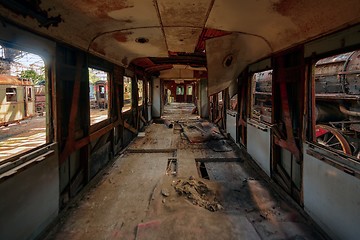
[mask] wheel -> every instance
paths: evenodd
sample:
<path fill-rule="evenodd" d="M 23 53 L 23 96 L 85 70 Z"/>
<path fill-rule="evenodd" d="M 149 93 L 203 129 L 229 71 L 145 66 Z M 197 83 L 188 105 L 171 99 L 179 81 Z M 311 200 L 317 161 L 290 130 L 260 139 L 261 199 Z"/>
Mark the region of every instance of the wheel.
<path fill-rule="evenodd" d="M 317 143 L 318 143 L 326 147 L 328 147 L 334 149 L 334 150 L 342 152 L 346 154 L 350 154 L 351 155 L 352 153 L 350 145 L 343 135 L 342 135 L 340 131 L 335 128 L 325 125 L 316 125 L 315 127 L 316 139 Z"/>

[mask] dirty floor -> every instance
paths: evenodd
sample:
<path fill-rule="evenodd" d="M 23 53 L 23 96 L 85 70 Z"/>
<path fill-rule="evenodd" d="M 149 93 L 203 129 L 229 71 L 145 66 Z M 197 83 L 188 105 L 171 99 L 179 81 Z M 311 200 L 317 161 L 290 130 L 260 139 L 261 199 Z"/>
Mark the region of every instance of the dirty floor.
<path fill-rule="evenodd" d="M 164 124 L 152 124 L 145 129 L 145 136 L 136 138 L 122 155 L 116 159 L 103 175 L 99 183 L 83 195 L 82 199 L 72 205 L 66 216 L 60 219 L 56 227 L 47 235 L 46 239 L 135 239 L 139 240 L 160 239 L 217 239 L 322 239 L 309 222 L 291 203 L 284 200 L 252 167 L 245 152 L 224 137 L 220 139 L 216 128 L 205 121 L 201 121 L 183 109 L 192 110 L 187 104 L 181 110 L 181 104 L 166 106 L 167 119 L 175 120 L 180 111 L 182 132 L 175 128 L 169 128 Z M 186 135 L 195 136 L 198 130 L 197 143 L 190 142 Z M 191 121 L 187 122 L 184 116 L 190 116 Z"/>

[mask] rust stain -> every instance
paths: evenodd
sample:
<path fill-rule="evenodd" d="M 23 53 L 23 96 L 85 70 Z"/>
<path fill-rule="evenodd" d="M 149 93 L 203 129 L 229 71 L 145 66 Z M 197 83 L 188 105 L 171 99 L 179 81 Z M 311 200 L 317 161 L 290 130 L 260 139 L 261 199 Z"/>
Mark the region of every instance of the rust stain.
<path fill-rule="evenodd" d="M 273 8 L 274 10 L 282 15 L 287 16 L 293 12 L 294 10 L 295 9 L 299 7 L 299 3 L 301 5 L 300 1 L 298 0 L 282 0 L 278 2 L 273 4 Z"/>
<path fill-rule="evenodd" d="M 31 80 L 18 78 L 17 76 L 13 76 L 9 75 L 0 74 L 0 85 L 20 85 L 18 86 L 25 85 L 33 85 L 32 81 Z"/>
<path fill-rule="evenodd" d="M 102 55 L 106 55 L 104 48 L 99 46 L 98 43 L 94 42 L 93 42 L 90 47 L 92 50 Z"/>
<path fill-rule="evenodd" d="M 133 32 L 129 31 L 125 32 L 118 32 L 113 34 L 113 38 L 117 40 L 119 42 L 127 42 L 128 39 L 127 39 L 129 35 L 133 34 Z"/>
<path fill-rule="evenodd" d="M 128 58 L 126 56 L 121 60 L 122 64 L 124 64 L 126 67 L 128 64 Z"/>

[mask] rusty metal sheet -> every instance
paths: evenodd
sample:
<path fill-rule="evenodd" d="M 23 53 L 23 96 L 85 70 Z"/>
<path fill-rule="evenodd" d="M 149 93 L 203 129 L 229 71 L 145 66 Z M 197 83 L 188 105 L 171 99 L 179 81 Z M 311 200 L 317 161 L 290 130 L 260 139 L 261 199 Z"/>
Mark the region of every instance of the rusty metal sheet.
<path fill-rule="evenodd" d="M 211 95 L 223 90 L 231 85 L 235 87 L 235 83 L 239 74 L 249 63 L 266 56 L 270 54 L 271 50 L 267 43 L 261 38 L 254 36 L 243 34 L 233 34 L 207 40 L 206 43 L 207 65 L 208 71 L 208 94 Z"/>
<path fill-rule="evenodd" d="M 326 64 L 335 63 L 344 62 L 348 60 L 349 58 L 354 52 L 347 52 L 349 53 L 340 54 L 326 58 L 320 60 L 315 64 L 316 66 Z"/>
<path fill-rule="evenodd" d="M 24 79 L 19 78 L 16 76 L 12 76 L 8 75 L 0 74 L 0 85 L 29 85 L 27 86 L 33 85 L 32 81 Z"/>
<path fill-rule="evenodd" d="M 198 27 L 202 28 L 204 25 L 207 17 L 208 11 L 211 5 L 212 0 L 199 0 L 195 1 L 191 0 L 157 0 L 157 3 L 159 10 L 163 26 L 165 27 L 172 26 L 187 26 Z"/>

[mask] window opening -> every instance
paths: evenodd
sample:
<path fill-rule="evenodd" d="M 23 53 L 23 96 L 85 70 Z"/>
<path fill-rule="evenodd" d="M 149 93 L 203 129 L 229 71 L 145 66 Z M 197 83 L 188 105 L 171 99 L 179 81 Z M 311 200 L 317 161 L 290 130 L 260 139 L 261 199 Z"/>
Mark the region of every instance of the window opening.
<path fill-rule="evenodd" d="M 184 86 L 182 85 L 178 86 L 176 88 L 176 95 L 184 95 Z"/>
<path fill-rule="evenodd" d="M 132 99 L 132 79 L 130 77 L 124 76 L 123 79 L 124 89 L 123 87 L 124 101 L 124 105 L 122 111 L 123 112 L 124 112 L 131 109 Z"/>
<path fill-rule="evenodd" d="M 148 103 L 151 103 L 152 99 L 151 101 L 152 98 L 151 97 L 151 87 L 150 82 L 147 82 L 147 99 Z"/>
<path fill-rule="evenodd" d="M 223 95 L 222 91 L 218 93 L 218 103 L 222 105 L 223 101 Z"/>
<path fill-rule="evenodd" d="M 238 94 L 234 95 L 231 99 L 230 97 L 230 103 L 228 107 L 230 109 L 228 110 L 237 111 L 238 98 Z"/>
<path fill-rule="evenodd" d="M 90 105 L 89 103 L 90 109 L 90 125 L 92 125 L 105 120 L 109 118 L 109 98 L 108 89 L 109 77 L 109 73 L 104 71 L 93 68 L 88 68 L 89 74 L 89 97 Z"/>
<path fill-rule="evenodd" d="M 193 95 L 193 86 L 191 85 L 187 85 L 187 90 L 186 95 L 190 96 Z"/>
<path fill-rule="evenodd" d="M 17 100 L 17 95 L 16 88 L 6 88 L 6 101 L 9 102 L 16 102 Z"/>
<path fill-rule="evenodd" d="M 360 78 L 359 72 L 360 68 L 360 50 L 349 52 L 328 57 L 317 61 L 314 67 L 314 71 L 313 81 L 315 81 L 315 106 L 312 106 L 314 115 L 313 132 L 313 137 L 314 141 L 328 149 L 354 157 L 358 161 L 360 161 L 360 104 L 359 100 L 360 90 L 359 86 Z"/>
<path fill-rule="evenodd" d="M 27 97 L 28 101 L 33 101 L 32 95 L 34 95 L 32 93 L 33 89 L 29 87 L 27 87 Z"/>
<path fill-rule="evenodd" d="M 141 106 L 143 103 L 143 80 L 138 80 L 138 106 Z"/>
<path fill-rule="evenodd" d="M 272 123 L 272 70 L 269 70 L 260 72 L 253 74 L 251 80 L 251 118 L 261 122 Z"/>
<path fill-rule="evenodd" d="M 43 60 L 40 56 L 22 50 L 0 46 L 0 164 L 15 159 L 17 155 L 23 154 L 46 143 L 49 139 L 47 141 L 46 108 L 46 84 L 45 64 Z M 37 92 L 36 89 L 42 89 Z"/>

